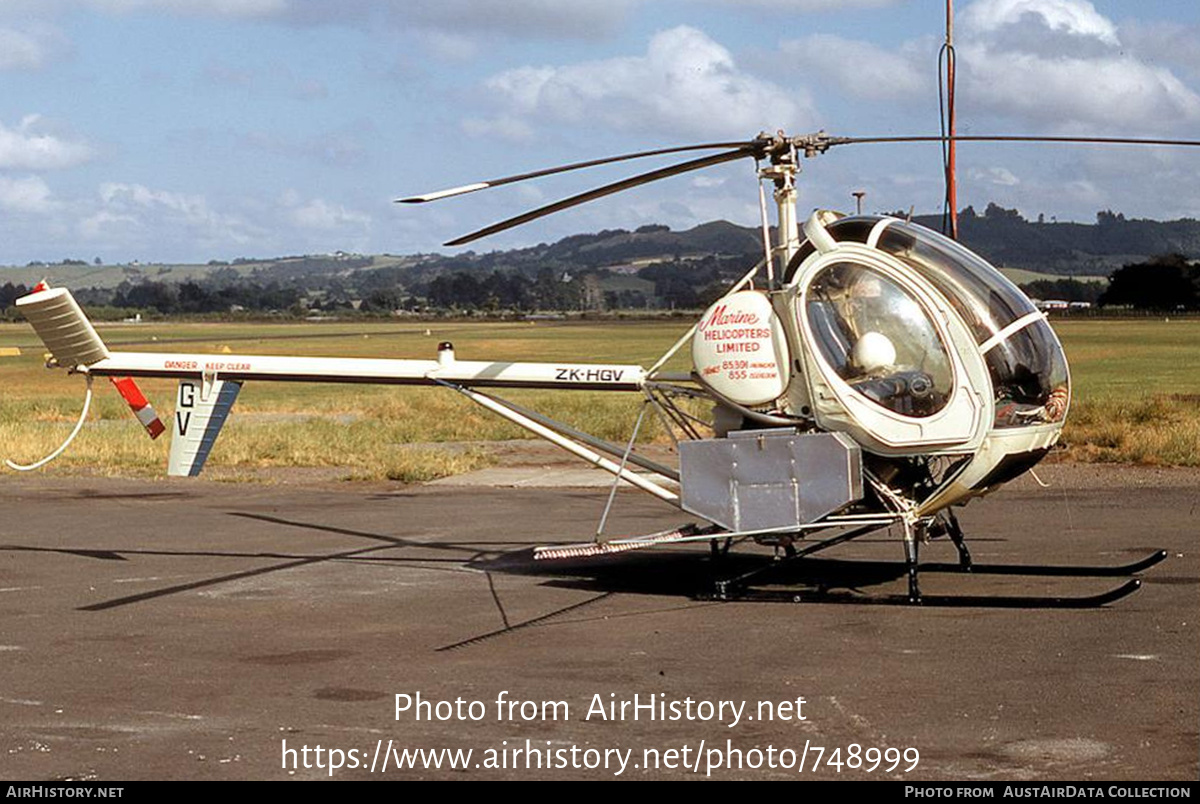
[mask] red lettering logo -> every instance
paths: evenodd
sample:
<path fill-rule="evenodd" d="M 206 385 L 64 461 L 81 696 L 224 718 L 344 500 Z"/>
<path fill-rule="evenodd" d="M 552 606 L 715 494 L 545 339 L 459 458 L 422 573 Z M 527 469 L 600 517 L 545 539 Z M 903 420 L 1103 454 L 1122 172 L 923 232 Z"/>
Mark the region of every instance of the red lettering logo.
<path fill-rule="evenodd" d="M 759 323 L 759 316 L 755 313 L 740 311 L 729 312 L 726 304 L 721 304 L 713 309 L 708 318 L 701 322 L 698 328 L 701 333 L 711 326 L 724 326 L 734 324 L 751 325 Z"/>

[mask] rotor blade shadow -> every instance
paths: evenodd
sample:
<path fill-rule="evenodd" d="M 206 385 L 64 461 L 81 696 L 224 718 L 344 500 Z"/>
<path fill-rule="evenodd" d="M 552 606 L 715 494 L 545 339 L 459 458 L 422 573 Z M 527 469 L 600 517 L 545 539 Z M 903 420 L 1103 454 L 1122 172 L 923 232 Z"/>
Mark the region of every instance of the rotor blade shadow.
<path fill-rule="evenodd" d="M 368 560 L 377 558 L 366 554 L 384 550 L 414 548 L 451 551 L 464 554 L 461 559 L 432 559 L 410 558 L 405 563 L 452 563 L 461 567 L 487 553 L 475 547 L 451 543 L 429 543 L 338 527 L 295 521 L 272 516 L 231 511 L 229 515 L 270 523 L 368 539 L 384 542 L 374 546 L 333 553 L 292 558 L 282 563 L 222 575 L 131 595 L 80 607 L 80 611 L 100 611 L 224 583 L 328 561 Z M 267 554 L 252 554 L 244 557 L 286 557 Z M 149 554 L 175 554 L 165 551 L 144 551 Z M 232 555 L 225 553 L 210 553 L 210 555 Z"/>
<path fill-rule="evenodd" d="M 263 522 L 329 533 L 383 541 L 394 547 L 411 548 L 419 548 L 476 554 L 490 552 L 479 548 L 479 542 L 427 542 L 340 527 L 286 519 L 270 515 L 241 512 L 229 512 L 229 515 Z"/>
<path fill-rule="evenodd" d="M 464 564 L 463 560 L 451 558 L 401 557 L 353 555 L 342 556 L 326 554 L 287 553 L 270 551 L 250 552 L 199 550 L 104 549 L 54 548 L 23 545 L 0 545 L 0 551 L 42 553 L 52 553 L 104 560 L 128 561 L 132 557 L 224 558 L 247 559 L 279 559 L 292 560 L 319 559 L 381 563 L 450 563 L 460 566 Z"/>
<path fill-rule="evenodd" d="M 512 625 L 507 625 L 507 617 L 505 627 L 437 648 L 435 652 L 442 652 L 452 650 L 481 642 L 496 637 L 511 633 L 520 629 L 543 623 L 550 619 L 579 609 L 585 606 L 605 600 L 613 594 L 612 592 L 603 592 L 592 597 Z"/>
<path fill-rule="evenodd" d="M 356 555 L 376 550 L 391 549 L 382 545 L 326 556 L 317 556 L 223 575 L 113 599 L 79 607 L 79 611 L 101 611 L 206 587 L 317 563 Z"/>

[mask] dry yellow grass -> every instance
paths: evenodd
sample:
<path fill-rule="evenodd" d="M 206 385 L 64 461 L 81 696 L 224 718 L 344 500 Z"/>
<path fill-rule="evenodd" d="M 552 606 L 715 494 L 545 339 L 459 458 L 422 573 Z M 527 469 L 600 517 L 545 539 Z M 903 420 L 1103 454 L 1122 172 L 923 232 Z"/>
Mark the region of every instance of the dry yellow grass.
<path fill-rule="evenodd" d="M 211 468 L 342 467 L 355 479 L 427 480 L 483 467 L 491 461 L 484 449 L 452 450 L 410 446 L 415 443 L 501 440 L 528 437 L 528 433 L 446 389 L 294 383 L 247 383 L 210 458 Z M 526 324 L 457 324 L 444 327 L 375 325 L 216 325 L 210 324 L 156 325 L 100 331 L 111 346 L 136 337 L 140 350 L 212 353 L 231 343 L 238 353 L 430 358 L 440 340 L 453 340 L 463 359 L 501 359 L 651 362 L 690 324 L 676 323 L 615 326 L 537 326 Z M 32 463 L 56 448 L 72 429 L 82 405 L 84 379 L 44 370 L 40 349 L 24 348 L 22 356 L 0 361 L 0 458 Z M 163 473 L 169 440 L 150 441 L 106 380 L 97 380 L 90 420 L 72 447 L 44 471 L 55 473 L 91 472 L 153 476 Z M 519 391 L 504 396 L 606 439 L 627 440 L 640 403 L 639 395 L 579 392 Z M 140 385 L 165 422 L 173 415 L 174 380 L 141 380 Z M 0 344 L 37 340 L 26 326 L 0 326 Z M 643 441 L 662 434 L 657 421 L 646 420 Z"/>
<path fill-rule="evenodd" d="M 1128 462 L 1149 465 L 1176 466 L 1200 466 L 1200 411 L 1194 399 L 1182 399 L 1165 395 L 1150 395 L 1126 400 L 1109 398 L 1096 401 L 1083 400 L 1074 405 L 1064 433 L 1063 440 L 1073 459 L 1091 462 Z"/>
<path fill-rule="evenodd" d="M 411 446 L 433 442 L 473 442 L 527 437 L 525 432 L 444 389 L 280 383 L 248 383 L 208 465 L 233 470 L 296 466 L 339 467 L 355 478 L 418 480 L 474 469 L 489 462 L 485 450 L 453 450 Z M 1200 466 L 1200 362 L 1192 358 L 1200 339 L 1200 320 L 1072 321 L 1055 323 L 1071 361 L 1075 393 L 1064 437 L 1071 459 Z M 216 352 L 226 345 L 239 353 L 429 358 L 440 340 L 453 340 L 461 359 L 608 361 L 649 365 L 690 325 L 689 319 L 677 321 L 551 325 L 521 323 L 253 325 L 165 324 L 103 328 L 102 335 L 111 344 L 138 342 L 135 348 L 159 351 Z M 69 433 L 80 411 L 84 380 L 45 370 L 34 333 L 25 325 L 0 325 L 0 347 L 22 346 L 20 357 L 0 357 L 0 457 L 28 464 L 53 450 Z M 45 471 L 55 473 L 93 472 L 148 476 L 161 475 L 166 462 L 167 438 L 151 443 L 124 404 L 100 379 L 89 423 L 71 448 Z M 505 397 L 614 442 L 628 439 L 641 400 L 636 394 L 530 391 L 505 393 Z M 172 414 L 175 382 L 148 379 L 140 384 L 165 420 Z M 643 441 L 665 437 L 657 420 L 649 416 L 644 426 Z M 686 357 L 678 357 L 671 367 L 685 369 Z"/>

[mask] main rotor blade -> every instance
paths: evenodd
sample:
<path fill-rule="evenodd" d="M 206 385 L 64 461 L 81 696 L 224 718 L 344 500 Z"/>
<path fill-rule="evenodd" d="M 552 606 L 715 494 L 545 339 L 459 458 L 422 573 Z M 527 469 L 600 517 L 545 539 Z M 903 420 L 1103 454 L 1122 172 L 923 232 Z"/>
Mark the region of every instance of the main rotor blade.
<path fill-rule="evenodd" d="M 505 220 L 447 242 L 445 246 L 458 246 L 589 201 L 628 189 L 669 177 L 754 155 L 760 151 L 760 145 L 756 142 L 745 142 L 733 150 L 700 158 L 635 176 L 590 190 L 544 206 Z"/>
<path fill-rule="evenodd" d="M 1200 140 L 1067 136 L 1007 135 L 967 135 L 943 136 L 931 135 L 925 136 L 852 137 L 833 139 L 829 145 L 852 144 L 922 142 L 1014 142 L 1137 145 L 1180 146 L 1200 146 Z"/>
<path fill-rule="evenodd" d="M 585 168 L 642 158 L 700 150 L 710 150 L 739 148 L 749 144 L 745 141 L 698 144 L 673 147 L 639 152 L 579 162 L 460 186 L 409 197 L 397 199 L 396 203 L 423 203 L 433 201 L 512 183 Z"/>

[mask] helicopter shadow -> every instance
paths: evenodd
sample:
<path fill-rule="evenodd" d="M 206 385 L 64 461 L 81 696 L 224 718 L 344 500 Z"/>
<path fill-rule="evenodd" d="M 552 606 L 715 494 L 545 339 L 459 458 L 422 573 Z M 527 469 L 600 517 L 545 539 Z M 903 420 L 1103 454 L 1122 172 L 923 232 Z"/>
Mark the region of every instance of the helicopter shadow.
<path fill-rule="evenodd" d="M 807 557 L 789 560 L 777 560 L 767 553 L 731 552 L 716 556 L 712 552 L 667 550 L 578 559 L 535 560 L 533 549 L 520 549 L 493 556 L 482 556 L 467 562 L 470 568 L 489 573 L 540 578 L 544 586 L 597 593 L 687 597 L 691 599 L 710 599 L 721 583 L 753 574 L 753 586 L 780 587 L 795 591 L 868 593 L 870 589 L 906 578 L 906 568 L 902 562 Z"/>

